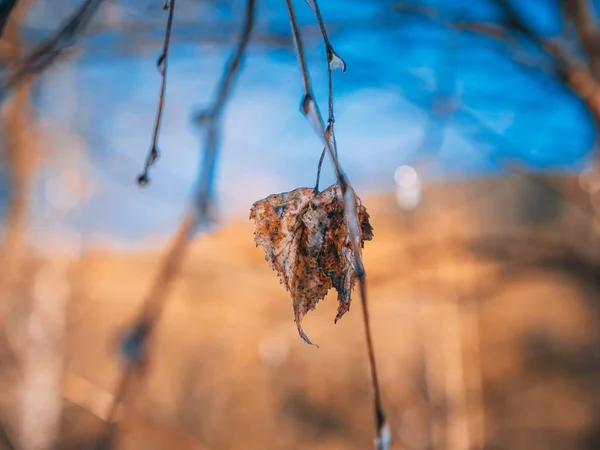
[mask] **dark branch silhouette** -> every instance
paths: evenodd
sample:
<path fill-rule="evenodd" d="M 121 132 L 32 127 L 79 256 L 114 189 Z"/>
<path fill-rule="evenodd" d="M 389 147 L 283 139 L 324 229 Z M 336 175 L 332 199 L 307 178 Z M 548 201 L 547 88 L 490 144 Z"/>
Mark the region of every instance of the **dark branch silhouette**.
<path fill-rule="evenodd" d="M 40 74 L 45 70 L 70 48 L 74 45 L 78 36 L 86 28 L 104 0 L 86 0 L 66 21 L 54 35 L 31 51 L 27 56 L 4 76 L 0 81 L 0 104 L 3 101 L 11 90 L 26 78 Z"/>
<path fill-rule="evenodd" d="M 0 39 L 3 35 L 4 29 L 10 17 L 12 12 L 16 6 L 19 0 L 6 0 L 0 4 Z"/>
<path fill-rule="evenodd" d="M 161 76 L 161 84 L 154 128 L 152 138 L 152 144 L 147 156 L 142 174 L 139 175 L 137 181 L 139 186 L 143 186 L 149 183 L 148 173 L 149 169 L 156 161 L 160 155 L 157 144 L 164 108 L 164 103 L 166 90 L 168 59 L 169 47 L 172 29 L 172 25 L 174 16 L 175 0 L 169 0 L 169 3 L 165 3 L 163 9 L 168 11 L 168 17 L 162 52 L 157 60 L 156 64 Z"/>
<path fill-rule="evenodd" d="M 346 69 L 346 64 L 343 59 L 338 56 L 330 42 L 326 28 L 324 24 L 317 0 L 309 0 L 309 5 L 313 10 L 316 16 L 319 27 L 324 43 L 326 53 L 328 74 L 328 119 L 326 133 L 333 146 L 337 158 L 337 143 L 335 138 L 334 127 L 335 120 L 334 111 L 333 86 L 333 70 L 339 68 L 345 73 Z M 315 191 L 319 191 L 320 176 L 324 159 L 326 148 L 324 148 L 319 159 Z"/>
<path fill-rule="evenodd" d="M 568 49 L 559 42 L 545 37 L 536 32 L 521 16 L 513 1 L 507 0 L 494 0 L 502 14 L 501 20 L 497 22 L 491 22 L 474 19 L 439 20 L 438 17 L 443 16 L 442 11 L 431 7 L 424 7 L 406 2 L 399 2 L 394 6 L 394 10 L 426 17 L 437 20 L 447 26 L 459 30 L 489 37 L 510 44 L 514 50 L 524 43 L 530 43 L 552 64 L 549 72 L 561 83 L 566 86 L 584 102 L 598 127 L 600 126 L 600 85 L 594 75 L 600 54 L 587 41 L 591 32 L 589 27 L 588 20 L 581 20 L 581 11 L 573 12 L 574 5 L 578 0 L 565 0 L 565 6 L 569 4 L 567 16 L 578 31 L 579 40 L 578 44 L 582 47 L 587 58 L 581 58 Z M 535 69 L 540 70 L 539 64 L 535 64 Z"/>

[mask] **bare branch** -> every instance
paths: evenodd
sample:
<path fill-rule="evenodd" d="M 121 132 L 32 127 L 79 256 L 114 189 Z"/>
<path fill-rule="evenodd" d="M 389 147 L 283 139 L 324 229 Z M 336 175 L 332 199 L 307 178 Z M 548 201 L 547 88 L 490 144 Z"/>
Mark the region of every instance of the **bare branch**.
<path fill-rule="evenodd" d="M 161 76 L 161 85 L 153 134 L 151 147 L 146 159 L 143 171 L 138 177 L 137 181 L 138 185 L 143 186 L 149 184 L 148 172 L 149 168 L 156 162 L 160 155 L 157 144 L 164 107 L 164 103 L 166 88 L 167 75 L 168 53 L 174 15 L 175 0 L 169 0 L 169 4 L 165 3 L 163 9 L 168 11 L 168 17 L 164 40 L 162 53 L 157 60 L 156 64 Z"/>
<path fill-rule="evenodd" d="M 333 87 L 333 70 L 339 68 L 345 73 L 346 69 L 346 63 L 335 51 L 329 40 L 327 31 L 323 21 L 317 0 L 307 0 L 307 2 L 316 15 L 317 20 L 324 42 L 326 52 L 328 75 L 328 120 L 326 132 L 327 138 L 332 144 L 337 158 L 337 143 L 335 139 L 334 126 L 335 121 L 334 112 Z M 315 191 L 319 192 L 319 184 L 322 165 L 327 148 L 324 148 L 319 159 Z"/>
<path fill-rule="evenodd" d="M 595 121 L 598 128 L 600 128 L 600 85 L 594 77 L 584 62 L 556 42 L 541 36 L 525 21 L 521 17 L 510 0 L 494 0 L 504 14 L 504 20 L 499 23 L 493 23 L 464 20 L 458 20 L 453 23 L 446 21 L 442 22 L 447 26 L 487 36 L 514 44 L 518 43 L 516 38 L 523 37 L 536 46 L 541 52 L 552 60 L 556 65 L 553 75 L 570 88 L 586 105 Z M 394 6 L 395 10 L 421 14 L 426 17 L 432 18 L 438 14 L 435 9 L 402 3 Z"/>
<path fill-rule="evenodd" d="M 552 58 L 548 61 L 546 52 L 544 57 L 540 57 L 529 52 L 519 52 L 518 34 L 500 23 L 486 22 L 476 18 L 465 17 L 464 13 L 460 14 L 456 11 L 401 2 L 392 6 L 393 10 L 400 13 L 429 21 L 441 27 L 490 39 L 504 45 L 503 49 L 510 52 L 510 60 L 517 65 L 536 72 L 541 72 L 552 77 L 559 78 L 562 84 L 564 76 L 561 66 Z M 452 17 L 457 17 L 456 21 Z"/>
<path fill-rule="evenodd" d="M 73 46 L 79 34 L 86 28 L 104 0 L 86 0 L 70 17 L 60 28 L 55 34 L 36 48 L 10 71 L 7 75 L 0 80 L 0 104 L 5 99 L 11 89 L 28 77 L 40 74 L 65 53 L 66 50 Z"/>
<path fill-rule="evenodd" d="M 311 81 L 306 62 L 302 40 L 293 5 L 291 0 L 286 0 L 297 56 L 301 70 L 304 93 L 301 109 L 323 142 L 333 164 L 340 189 L 340 194 L 344 203 L 345 218 L 355 258 L 355 272 L 359 282 L 359 288 L 363 313 L 364 325 L 374 398 L 374 409 L 376 429 L 376 449 L 381 450 L 388 450 L 391 442 L 389 427 L 386 422 L 384 410 L 382 404 L 369 316 L 365 273 L 359 241 L 359 229 L 354 192 L 347 180 L 339 163 L 338 157 L 330 140 L 317 104 L 314 98 Z"/>
<path fill-rule="evenodd" d="M 221 115 L 234 84 L 236 76 L 240 69 L 242 60 L 249 42 L 254 27 L 255 17 L 255 0 L 248 0 L 246 5 L 244 25 L 238 41 L 237 46 L 232 56 L 226 66 L 222 77 L 217 88 L 217 92 L 212 107 L 208 109 L 208 115 L 216 117 Z"/>
<path fill-rule="evenodd" d="M 115 397 L 108 410 L 106 422 L 101 430 L 96 444 L 98 449 L 109 449 L 116 444 L 121 423 L 127 411 L 131 406 L 149 363 L 148 347 L 154 332 L 163 314 L 170 287 L 183 262 L 198 227 L 210 210 L 209 194 L 211 190 L 218 146 L 217 132 L 218 122 L 233 88 L 236 75 L 239 71 L 254 25 L 256 0 L 248 0 L 243 28 L 235 52 L 227 65 L 222 79 L 218 86 L 214 101 L 208 110 L 206 126 L 207 130 L 205 155 L 196 188 L 193 201 L 179 227 L 164 258 L 147 297 L 133 325 L 122 341 L 121 352 L 126 362 L 126 366 L 117 386 Z"/>
<path fill-rule="evenodd" d="M 218 154 L 221 116 L 234 85 L 254 27 L 255 19 L 255 8 L 256 0 L 247 0 L 244 25 L 234 52 L 226 65 L 224 72 L 216 90 L 216 94 L 211 106 L 196 116 L 196 121 L 199 126 L 204 129 L 204 154 L 195 203 L 200 213 L 202 222 L 214 219 L 213 196 L 214 173 Z"/>
<path fill-rule="evenodd" d="M 17 4 L 19 0 L 6 0 L 0 4 L 0 38 L 2 37 L 4 30 L 5 26 L 9 19 L 13 10 Z"/>
<path fill-rule="evenodd" d="M 600 36 L 593 22 L 593 13 L 587 0 L 563 0 L 562 5 L 566 17 L 575 27 L 582 48 L 586 56 L 590 70 L 596 79 L 600 79 Z"/>
<path fill-rule="evenodd" d="M 538 35 L 526 22 L 522 20 L 517 11 L 512 4 L 510 0 L 495 0 L 503 10 L 507 18 L 507 23 L 510 28 L 518 31 L 528 38 L 534 43 L 543 51 L 554 58 L 560 65 L 562 78 L 583 101 L 592 115 L 598 129 L 600 129 L 600 86 L 590 71 L 585 65 L 578 61 L 568 52 L 564 50 L 558 45 Z"/>
<path fill-rule="evenodd" d="M 304 96 L 302 100 L 301 107 L 302 112 L 308 120 L 319 137 L 323 142 L 333 162 L 335 172 L 343 194 L 345 194 L 348 184 L 339 164 L 332 145 L 330 141 L 327 137 L 326 128 L 319 110 L 318 105 L 314 99 L 312 85 L 305 58 L 302 40 L 291 0 L 286 0 L 291 24 L 293 37 L 299 64 L 301 69 Z"/>
<path fill-rule="evenodd" d="M 521 34 L 529 39 L 533 43 L 537 45 L 539 49 L 555 59 L 566 68 L 572 68 L 581 64 L 580 63 L 555 43 L 538 35 L 520 16 L 518 12 L 513 6 L 510 0 L 496 0 L 496 2 L 501 8 L 506 16 L 505 23 L 508 29 Z"/>
<path fill-rule="evenodd" d="M 164 258 L 148 295 L 134 324 L 124 338 L 121 347 L 122 356 L 127 364 L 118 384 L 113 400 L 106 415 L 106 422 L 102 428 L 96 445 L 98 449 L 112 448 L 118 436 L 120 422 L 122 421 L 135 396 L 136 390 L 148 364 L 147 347 L 153 332 L 161 319 L 170 286 L 184 259 L 194 234 L 194 230 L 197 222 L 197 216 L 193 213 L 196 209 L 190 208 L 172 241 L 171 245 Z"/>

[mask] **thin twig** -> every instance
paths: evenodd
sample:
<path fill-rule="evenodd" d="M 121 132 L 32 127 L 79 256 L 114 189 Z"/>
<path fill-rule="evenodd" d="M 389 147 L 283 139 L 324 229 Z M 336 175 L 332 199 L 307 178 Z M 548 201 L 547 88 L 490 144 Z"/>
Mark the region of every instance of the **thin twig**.
<path fill-rule="evenodd" d="M 486 37 L 496 41 L 505 46 L 511 46 L 511 50 L 514 50 L 518 43 L 515 34 L 505 26 L 499 23 L 486 22 L 465 15 L 464 12 L 451 9 L 432 8 L 432 7 L 420 5 L 397 3 L 392 8 L 393 11 L 397 11 L 405 15 L 414 16 L 420 19 L 431 21 L 437 25 L 445 28 L 475 35 L 479 37 Z M 549 62 L 544 60 L 547 56 L 546 52 L 542 58 L 536 57 L 530 54 L 525 55 L 519 54 L 513 51 L 510 55 L 513 62 L 533 71 L 545 73 L 554 77 L 560 76 L 561 70 L 557 65 L 556 60 L 552 58 Z M 461 18 L 456 20 L 444 19 L 449 16 L 452 17 L 456 16 Z"/>
<path fill-rule="evenodd" d="M 571 53 L 563 49 L 562 47 L 539 35 L 522 19 L 510 0 L 494 0 L 504 12 L 506 17 L 506 22 L 509 28 L 521 33 L 536 45 L 543 52 L 554 58 L 559 65 L 561 70 L 559 77 L 563 81 L 567 83 L 571 88 L 582 100 L 587 106 L 595 121 L 597 127 L 600 127 L 600 86 L 595 78 L 589 67 L 592 64 L 585 65 L 573 57 Z"/>
<path fill-rule="evenodd" d="M 578 211 L 586 216 L 589 216 L 589 202 L 567 195 L 558 188 L 550 181 L 528 172 L 508 158 L 502 158 L 493 153 L 488 152 L 481 146 L 475 147 L 484 154 L 493 162 L 509 172 L 523 177 L 532 182 L 537 184 L 560 197 L 566 203 L 575 207 Z M 469 122 L 484 130 L 486 134 L 490 134 L 496 139 L 500 141 L 502 146 L 510 147 L 515 145 L 507 136 L 510 133 L 505 132 L 500 134 L 484 123 L 472 113 L 465 109 L 455 110 L 455 119 L 461 119 Z M 412 95 L 405 95 L 405 98 L 417 107 L 422 108 L 422 104 Z M 418 82 L 419 78 L 414 75 L 405 72 L 402 76 L 409 77 L 413 82 Z M 449 21 L 445 23 L 451 24 L 453 22 Z"/>
<path fill-rule="evenodd" d="M 246 51 L 255 24 L 255 10 L 256 0 L 247 0 L 244 24 L 235 50 L 225 67 L 222 77 L 217 87 L 215 96 L 211 106 L 196 116 L 196 121 L 199 126 L 204 129 L 204 154 L 195 203 L 201 214 L 201 220 L 210 219 L 214 214 L 212 196 L 214 181 L 214 175 L 218 153 L 220 130 L 220 119 L 241 67 L 243 57 Z"/>
<path fill-rule="evenodd" d="M 241 67 L 242 60 L 249 42 L 253 30 L 255 19 L 255 0 L 248 0 L 246 6 L 244 24 L 235 50 L 232 56 L 226 65 L 223 75 L 217 88 L 217 92 L 214 99 L 212 107 L 208 109 L 210 115 L 214 117 L 220 116 L 223 111 L 235 81 L 235 78 Z"/>
<path fill-rule="evenodd" d="M 359 229 L 354 191 L 349 184 L 343 172 L 333 145 L 328 137 L 326 128 L 313 94 L 312 85 L 305 58 L 302 39 L 298 25 L 293 5 L 291 0 L 286 0 L 297 55 L 302 75 L 304 94 L 301 106 L 303 112 L 321 139 L 333 163 L 343 202 L 346 222 L 355 256 L 355 273 L 358 280 L 362 306 L 368 356 L 371 372 L 371 378 L 374 395 L 374 408 L 376 428 L 376 449 L 381 450 L 388 449 L 391 441 L 382 404 L 369 316 L 365 273 L 362 258 L 361 247 L 359 241 Z"/>
<path fill-rule="evenodd" d="M 30 76 L 38 75 L 45 70 L 71 47 L 73 46 L 77 37 L 88 25 L 101 4 L 105 0 L 86 0 L 69 18 L 54 35 L 37 47 L 27 56 L 13 69 L 9 71 L 7 75 L 0 80 L 0 105 L 7 96 L 8 92 L 26 78 Z"/>
<path fill-rule="evenodd" d="M 19 0 L 6 0 L 0 4 L 0 38 L 2 37 L 6 24 L 13 10 L 17 4 Z"/>
<path fill-rule="evenodd" d="M 334 125 L 335 121 L 334 110 L 333 85 L 333 69 L 340 68 L 345 74 L 346 68 L 346 64 L 343 59 L 339 57 L 335 51 L 329 39 L 328 35 L 318 4 L 317 0 L 308 0 L 309 5 L 314 12 L 323 38 L 326 53 L 328 74 L 328 119 L 326 131 L 327 137 L 332 143 L 337 158 L 337 143 L 335 138 Z M 315 190 L 317 193 L 319 190 L 320 176 L 324 159 L 326 148 L 323 148 L 318 165 L 317 176 Z"/>
<path fill-rule="evenodd" d="M 174 15 L 175 0 L 169 0 L 169 4 L 165 3 L 163 8 L 169 11 L 162 52 L 157 60 L 156 64 L 161 76 L 161 84 L 156 116 L 155 123 L 153 131 L 151 148 L 147 156 L 142 174 L 139 175 L 137 181 L 140 186 L 149 184 L 148 172 L 149 168 L 156 162 L 160 155 L 157 144 L 164 107 L 164 103 L 166 88 L 167 74 L 168 56 L 170 40 Z"/>
<path fill-rule="evenodd" d="M 348 184 L 346 178 L 339 165 L 332 145 L 327 137 L 325 124 L 319 110 L 318 104 L 315 102 L 312 85 L 305 58 L 303 44 L 296 17 L 291 0 L 286 0 L 298 60 L 301 70 L 304 95 L 301 105 L 301 110 L 313 127 L 313 128 L 323 142 L 333 162 L 335 172 L 343 194 L 345 194 Z"/>
<path fill-rule="evenodd" d="M 127 364 L 118 383 L 113 400 L 108 409 L 106 419 L 94 448 L 99 450 L 112 448 L 118 436 L 120 425 L 126 413 L 125 408 L 131 407 L 135 395 L 134 391 L 138 384 L 148 363 L 147 350 L 148 343 L 162 316 L 168 295 L 169 288 L 184 259 L 194 234 L 197 219 L 196 208 L 190 208 L 172 241 L 171 245 L 164 258 L 148 295 L 136 320 L 123 341 L 122 352 Z"/>
<path fill-rule="evenodd" d="M 365 276 L 359 277 L 359 285 L 364 322 L 365 333 L 368 355 L 372 384 L 374 399 L 374 409 L 376 429 L 376 450 L 387 450 L 391 440 L 385 414 L 382 403 L 378 376 L 370 323 L 370 319 L 368 305 Z"/>
<path fill-rule="evenodd" d="M 504 20 L 496 24 L 483 22 L 459 20 L 452 23 L 441 21 L 446 25 L 464 31 L 487 36 L 512 43 L 517 43 L 514 37 L 523 37 L 538 48 L 540 52 L 551 60 L 556 67 L 552 70 L 552 74 L 558 78 L 560 82 L 568 86 L 586 105 L 595 121 L 597 127 L 600 127 L 600 85 L 594 77 L 589 67 L 578 57 L 564 48 L 556 42 L 541 36 L 521 18 L 518 11 L 510 0 L 494 0 L 504 14 Z M 400 4 L 394 7 L 395 10 L 418 13 L 425 17 L 431 18 L 437 14 L 435 9 Z"/>
<path fill-rule="evenodd" d="M 320 175 L 321 175 L 322 166 L 327 149 L 324 147 L 321 153 L 318 164 L 316 181 L 315 188 L 315 192 L 319 192 Z M 335 147 L 335 143 L 334 146 L 334 150 L 336 150 Z"/>
<path fill-rule="evenodd" d="M 576 30 L 580 45 L 584 52 L 591 72 L 596 79 L 600 78 L 600 66 L 599 53 L 600 47 L 598 39 L 598 30 L 596 25 L 595 8 L 586 0 L 562 0 L 562 9 L 567 20 L 571 21 Z"/>
<path fill-rule="evenodd" d="M 256 0 L 248 0 L 243 28 L 237 46 L 218 86 L 213 104 L 208 110 L 211 118 L 208 123 L 205 154 L 194 195 L 194 200 L 188 208 L 187 212 L 178 229 L 155 277 L 149 294 L 144 302 L 136 320 L 123 340 L 121 349 L 127 364 L 117 385 L 116 393 L 106 416 L 106 421 L 100 432 L 95 448 L 111 448 L 115 443 L 125 411 L 119 414 L 120 406 L 131 407 L 138 387 L 149 364 L 148 345 L 164 311 L 170 287 L 183 262 L 198 227 L 208 211 L 209 204 L 204 202 L 211 190 L 218 146 L 217 123 L 224 109 L 235 83 L 235 76 L 239 71 L 251 34 L 254 24 Z"/>

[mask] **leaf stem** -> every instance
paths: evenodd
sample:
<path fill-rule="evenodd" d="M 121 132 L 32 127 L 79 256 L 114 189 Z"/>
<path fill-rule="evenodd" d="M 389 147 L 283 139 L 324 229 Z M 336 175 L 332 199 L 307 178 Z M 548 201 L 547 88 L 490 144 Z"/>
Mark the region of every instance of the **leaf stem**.
<path fill-rule="evenodd" d="M 18 0 L 6 0 L 0 4 L 0 38 L 2 37 L 5 27 L 10 17 L 12 12 L 17 5 Z"/>

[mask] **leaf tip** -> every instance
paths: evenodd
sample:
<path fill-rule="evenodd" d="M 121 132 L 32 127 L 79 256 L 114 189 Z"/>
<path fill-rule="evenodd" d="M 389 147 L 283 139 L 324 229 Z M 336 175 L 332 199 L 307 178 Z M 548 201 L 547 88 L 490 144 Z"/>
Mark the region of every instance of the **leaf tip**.
<path fill-rule="evenodd" d="M 303 340 L 304 342 L 308 344 L 316 347 L 319 348 L 319 346 L 313 343 L 308 337 L 304 331 L 300 320 L 297 320 L 297 328 L 300 336 Z"/>

